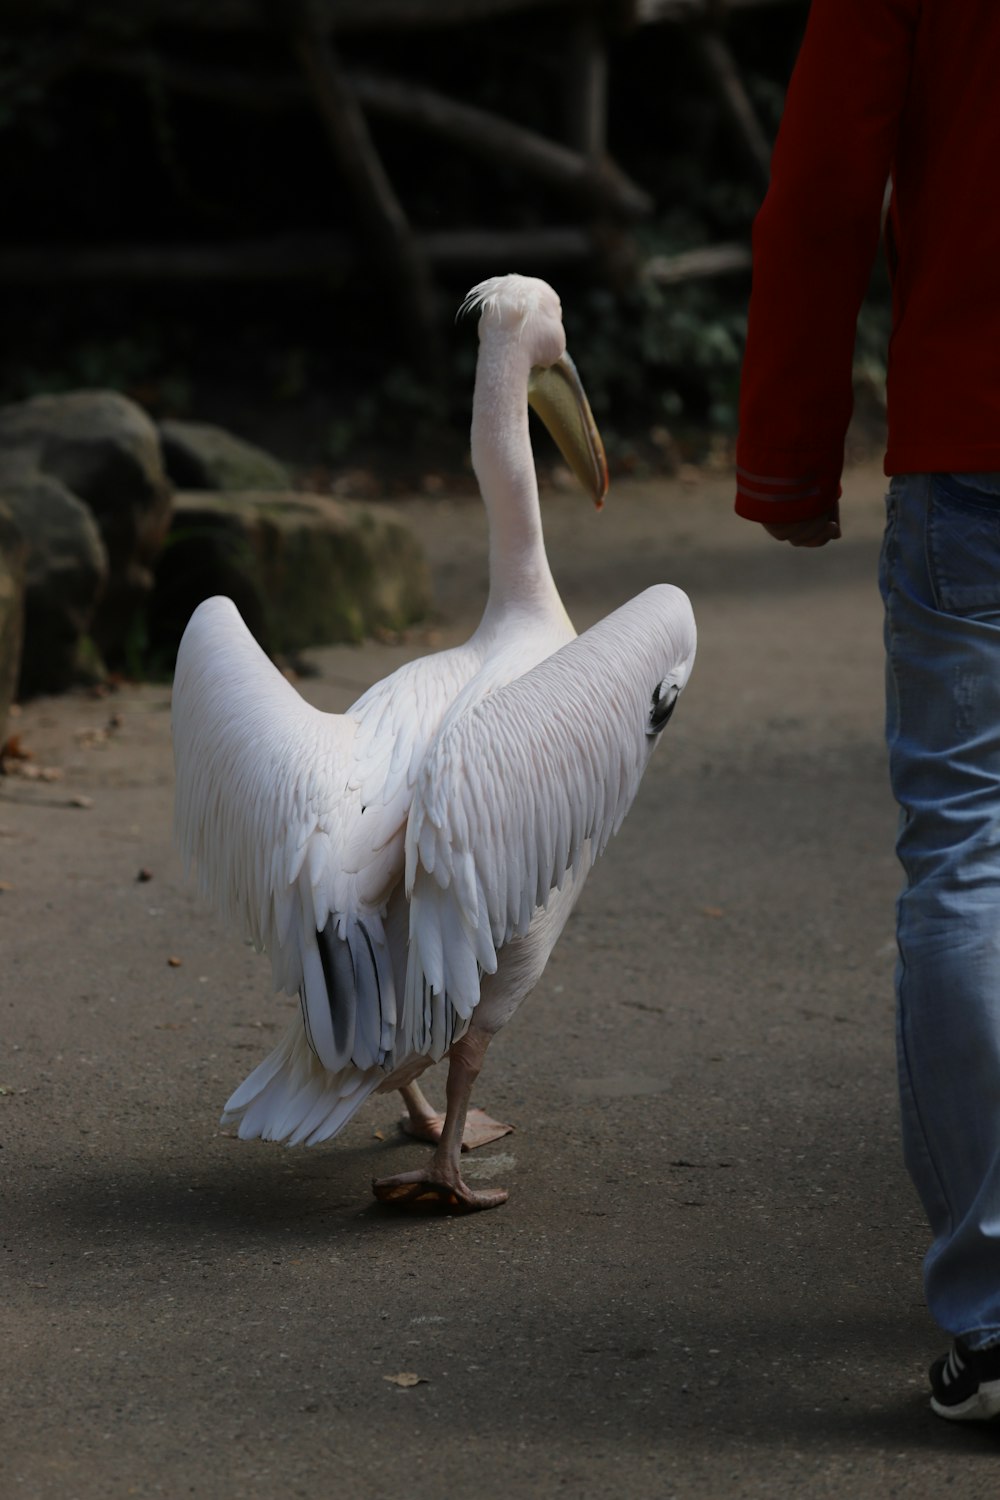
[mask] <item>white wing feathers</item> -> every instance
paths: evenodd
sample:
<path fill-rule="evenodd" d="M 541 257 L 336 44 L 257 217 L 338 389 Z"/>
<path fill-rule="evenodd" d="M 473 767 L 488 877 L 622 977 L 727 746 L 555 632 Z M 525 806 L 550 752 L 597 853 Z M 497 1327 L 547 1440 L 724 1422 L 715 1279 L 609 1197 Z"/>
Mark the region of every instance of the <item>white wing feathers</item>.
<path fill-rule="evenodd" d="M 410 903 L 410 942 L 403 1024 L 419 1035 L 431 1023 L 430 1051 L 436 1056 L 443 1050 L 440 1026 L 450 1033 L 456 1016 L 466 1021 L 479 1000 L 480 971 L 495 973 L 498 946 L 527 932 L 533 915 L 582 863 L 598 858 L 628 812 L 665 716 L 661 705 L 685 684 L 695 652 L 695 625 L 689 602 L 681 590 L 665 585 L 649 589 L 532 669 L 445 725 L 421 768 L 406 833 L 406 882 Z"/>
<path fill-rule="evenodd" d="M 173 727 L 177 780 L 175 828 L 187 864 L 197 863 L 201 888 L 221 913 L 271 956 L 275 985 L 292 993 L 302 988 L 307 1033 L 323 1065 L 334 1073 L 350 1063 L 362 1069 L 382 1063 L 396 1033 L 396 1000 L 393 970 L 382 921 L 387 898 L 403 872 L 403 832 L 417 764 L 446 704 L 455 695 L 457 664 L 438 656 L 440 684 L 413 662 L 369 692 L 345 715 L 323 714 L 307 704 L 259 649 L 230 600 L 215 597 L 201 604 L 190 620 L 178 654 L 173 701 Z"/>
<path fill-rule="evenodd" d="M 193 614 L 179 650 L 173 698 L 177 838 L 188 865 L 197 863 L 201 887 L 222 914 L 271 955 L 276 986 L 302 994 L 306 1037 L 323 1070 L 364 1072 L 365 1093 L 388 1071 L 415 1056 L 441 1057 L 466 1025 L 479 999 L 481 973 L 496 972 L 498 947 L 527 933 L 534 914 L 574 874 L 599 856 L 631 805 L 657 735 L 692 664 L 696 636 L 690 606 L 683 592 L 665 585 L 646 592 L 518 678 L 441 720 L 479 664 L 460 649 L 410 663 L 368 691 L 345 716 L 320 713 L 305 702 L 259 649 L 229 599 L 208 599 Z M 402 931 L 386 940 L 386 905 L 405 871 L 410 942 L 402 997 Z M 315 1138 L 327 1134 L 327 1106 L 320 1101 L 300 1126 Z"/>
<path fill-rule="evenodd" d="M 309 866 L 315 874 L 318 861 L 309 843 L 323 821 L 312 780 L 312 761 L 320 750 L 317 716 L 261 652 L 230 601 L 216 597 L 201 604 L 188 624 L 178 657 L 171 708 L 177 779 L 175 829 L 186 863 L 197 862 L 201 887 L 221 912 L 275 958 L 275 979 L 295 989 L 299 975 L 282 970 L 280 958 L 289 937 L 300 876 L 306 866 L 305 890 L 310 891 Z M 333 719 L 325 728 L 330 755 L 348 765 L 354 726 L 350 721 Z"/>

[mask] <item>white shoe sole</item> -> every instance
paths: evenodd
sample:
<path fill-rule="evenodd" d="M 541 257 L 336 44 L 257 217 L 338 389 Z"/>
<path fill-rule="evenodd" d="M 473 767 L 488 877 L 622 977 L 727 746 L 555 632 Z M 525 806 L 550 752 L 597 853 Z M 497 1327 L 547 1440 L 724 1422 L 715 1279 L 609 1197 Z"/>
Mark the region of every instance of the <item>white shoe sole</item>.
<path fill-rule="evenodd" d="M 932 1395 L 930 1402 L 932 1410 L 939 1416 L 948 1420 L 980 1421 L 989 1420 L 1000 1415 L 1000 1380 L 995 1380 L 981 1385 L 976 1393 L 960 1404 L 948 1406 L 942 1404 Z"/>

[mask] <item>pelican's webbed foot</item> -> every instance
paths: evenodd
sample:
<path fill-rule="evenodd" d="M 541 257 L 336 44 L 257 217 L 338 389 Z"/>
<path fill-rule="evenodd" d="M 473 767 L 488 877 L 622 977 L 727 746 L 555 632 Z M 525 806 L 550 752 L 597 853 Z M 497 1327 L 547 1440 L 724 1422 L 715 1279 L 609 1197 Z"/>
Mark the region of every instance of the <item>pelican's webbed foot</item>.
<path fill-rule="evenodd" d="M 496 1141 L 513 1132 L 516 1127 L 496 1120 L 482 1110 L 474 1108 L 468 1111 L 463 1133 L 461 1149 L 466 1152 Z M 415 1120 L 411 1113 L 400 1117 L 399 1128 L 408 1136 L 434 1144 L 439 1143 L 444 1123 L 444 1115 L 432 1112 Z"/>
<path fill-rule="evenodd" d="M 400 1129 L 407 1135 L 434 1144 L 440 1141 L 446 1117 L 434 1110 L 416 1082 L 401 1087 L 399 1091 L 408 1113 L 400 1119 Z M 462 1151 L 469 1151 L 498 1140 L 515 1131 L 513 1126 L 494 1119 L 481 1109 L 469 1108 L 466 1114 L 461 1147 Z"/>
<path fill-rule="evenodd" d="M 457 1175 L 454 1181 L 434 1177 L 422 1171 L 413 1171 L 373 1181 L 372 1186 L 375 1197 L 380 1201 L 411 1213 L 465 1214 L 500 1206 L 508 1200 L 508 1192 L 503 1189 L 472 1190 Z"/>
<path fill-rule="evenodd" d="M 462 1181 L 459 1165 L 470 1093 L 481 1067 L 491 1034 L 472 1023 L 465 1035 L 450 1047 L 447 1086 L 447 1112 L 442 1124 L 415 1084 L 404 1086 L 401 1090 L 411 1121 L 418 1129 L 436 1129 L 437 1145 L 429 1168 L 374 1181 L 373 1190 L 378 1200 L 409 1211 L 460 1214 L 497 1207 L 507 1201 L 508 1193 L 502 1189 L 472 1190 Z M 489 1126 L 505 1134 L 510 1127 L 498 1127 L 498 1122 L 489 1121 Z M 491 1137 L 484 1135 L 478 1144 Z"/>

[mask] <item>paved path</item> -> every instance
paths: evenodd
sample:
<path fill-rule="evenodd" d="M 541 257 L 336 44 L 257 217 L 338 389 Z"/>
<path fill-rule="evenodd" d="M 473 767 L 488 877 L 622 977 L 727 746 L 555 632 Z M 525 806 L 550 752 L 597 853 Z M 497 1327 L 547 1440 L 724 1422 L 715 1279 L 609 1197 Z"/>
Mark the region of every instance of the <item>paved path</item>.
<path fill-rule="evenodd" d="M 512 1188 L 505 1208 L 466 1220 L 400 1221 L 370 1203 L 369 1178 L 416 1164 L 423 1149 L 397 1136 L 393 1100 L 374 1100 L 336 1143 L 311 1152 L 239 1143 L 218 1132 L 218 1109 L 230 1090 L 271 1045 L 291 1002 L 270 995 L 266 962 L 223 933 L 184 880 L 172 846 L 167 691 L 155 687 L 31 704 L 17 725 L 25 744 L 63 779 L 0 783 L 2 1311 L 1 1492 L 34 1500 L 151 1496 L 521 1500 L 525 1497 L 973 1497 L 995 1492 L 996 1437 L 940 1424 L 926 1410 L 923 1367 L 942 1344 L 921 1305 L 923 1226 L 899 1161 L 891 1033 L 893 824 L 881 746 L 880 614 L 875 579 L 883 481 L 869 468 L 849 481 L 844 542 L 810 555 L 775 546 L 729 515 L 729 482 L 618 487 L 599 518 L 575 494 L 546 497 L 550 557 L 572 614 L 581 627 L 648 583 L 666 578 L 688 588 L 700 622 L 700 662 L 625 828 L 596 872 L 537 992 L 492 1049 L 477 1098 L 519 1130 L 469 1163 L 478 1180 Z M 412 502 L 436 566 L 443 622 L 404 644 L 317 652 L 322 675 L 303 684 L 315 702 L 337 709 L 404 657 L 460 634 L 483 597 L 483 517 L 476 501 Z M 385 1379 L 404 1371 L 423 1378 L 407 1389 Z"/>

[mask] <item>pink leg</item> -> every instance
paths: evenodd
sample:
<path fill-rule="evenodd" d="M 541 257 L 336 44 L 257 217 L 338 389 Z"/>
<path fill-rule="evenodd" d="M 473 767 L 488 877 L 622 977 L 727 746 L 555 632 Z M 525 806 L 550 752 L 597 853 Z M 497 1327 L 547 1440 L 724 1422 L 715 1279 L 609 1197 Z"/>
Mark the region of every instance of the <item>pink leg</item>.
<path fill-rule="evenodd" d="M 416 1138 L 429 1141 L 435 1144 L 439 1141 L 444 1122 L 444 1116 L 435 1111 L 416 1082 L 403 1086 L 398 1090 L 408 1113 L 400 1119 L 400 1127 L 406 1133 Z"/>
<path fill-rule="evenodd" d="M 400 1119 L 400 1127 L 404 1132 L 416 1138 L 436 1144 L 440 1140 L 445 1117 L 434 1110 L 416 1082 L 401 1087 L 399 1091 L 408 1113 Z M 468 1151 L 489 1143 L 513 1132 L 514 1127 L 494 1119 L 478 1108 L 467 1109 L 461 1150 Z"/>
<path fill-rule="evenodd" d="M 490 1039 L 490 1034 L 474 1026 L 450 1049 L 447 1085 L 447 1109 L 441 1133 L 429 1168 L 378 1180 L 373 1183 L 373 1190 L 378 1200 L 408 1209 L 463 1213 L 500 1206 L 509 1196 L 504 1189 L 474 1191 L 463 1182 L 459 1168 L 463 1131 L 471 1091 L 480 1071 Z"/>

